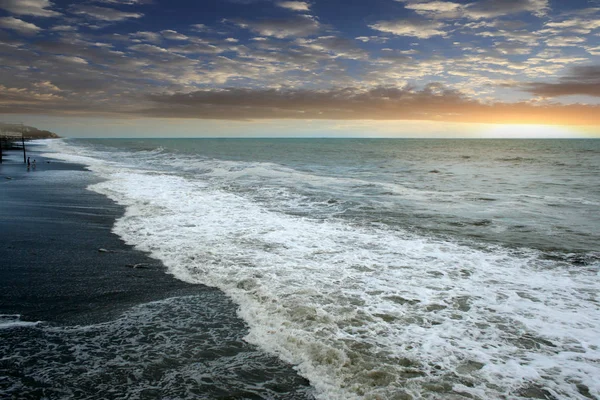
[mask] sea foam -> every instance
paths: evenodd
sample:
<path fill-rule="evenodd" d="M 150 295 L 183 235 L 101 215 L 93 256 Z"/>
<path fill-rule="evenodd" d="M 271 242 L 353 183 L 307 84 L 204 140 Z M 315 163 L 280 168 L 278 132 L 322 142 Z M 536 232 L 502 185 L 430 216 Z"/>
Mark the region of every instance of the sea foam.
<path fill-rule="evenodd" d="M 322 399 L 417 397 L 421 398 L 526 398 L 545 396 L 580 398 L 600 396 L 600 345 L 597 267 L 574 271 L 570 263 L 545 260 L 536 250 L 504 248 L 488 245 L 469 246 L 374 223 L 366 224 L 336 218 L 320 219 L 283 213 L 239 192 L 228 192 L 222 184 L 214 185 L 204 176 L 185 175 L 167 168 L 155 169 L 103 161 L 91 154 L 74 156 L 71 146 L 59 143 L 62 152 L 53 156 L 86 164 L 105 180 L 90 187 L 127 207 L 124 216 L 117 221 L 113 230 L 128 243 L 162 261 L 173 275 L 182 280 L 219 287 L 239 305 L 239 314 L 251 327 L 247 340 L 297 366 L 298 371 L 310 380 Z"/>
<path fill-rule="evenodd" d="M 22 321 L 20 315 L 16 314 L 0 314 L 0 329 L 6 329 L 28 327 L 37 326 L 41 321 Z"/>

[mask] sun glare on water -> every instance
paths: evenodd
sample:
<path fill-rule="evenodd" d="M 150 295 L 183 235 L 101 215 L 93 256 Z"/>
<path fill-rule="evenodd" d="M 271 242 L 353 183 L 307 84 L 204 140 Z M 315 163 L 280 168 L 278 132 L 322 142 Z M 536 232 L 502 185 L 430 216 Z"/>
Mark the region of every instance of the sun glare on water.
<path fill-rule="evenodd" d="M 481 136 L 485 138 L 571 138 L 579 136 L 577 131 L 568 127 L 555 125 L 539 125 L 517 124 L 503 124 L 499 125 L 486 125 L 481 132 Z"/>

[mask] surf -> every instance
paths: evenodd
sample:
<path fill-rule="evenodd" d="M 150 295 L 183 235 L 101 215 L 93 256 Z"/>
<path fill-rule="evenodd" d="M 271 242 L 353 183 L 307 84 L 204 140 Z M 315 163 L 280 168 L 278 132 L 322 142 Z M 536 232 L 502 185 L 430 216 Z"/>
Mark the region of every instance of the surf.
<path fill-rule="evenodd" d="M 86 164 L 104 180 L 89 187 L 126 207 L 125 215 L 116 222 L 113 230 L 128 243 L 162 261 L 177 279 L 218 287 L 239 305 L 239 314 L 249 326 L 248 341 L 294 365 L 310 381 L 321 398 L 340 399 L 403 395 L 428 398 L 445 396 L 498 398 L 547 391 L 555 396 L 578 398 L 585 392 L 600 394 L 600 387 L 594 378 L 598 373 L 599 342 L 597 328 L 600 324 L 597 302 L 597 266 L 574 270 L 571 263 L 545 259 L 537 249 L 510 248 L 482 243 L 472 246 L 443 238 L 418 234 L 396 226 L 337 218 L 311 218 L 310 213 L 300 216 L 282 212 L 238 191 L 230 191 L 203 175 L 184 174 L 169 168 L 145 168 L 95 158 L 91 152 Z M 69 157 L 69 147 L 62 147 L 60 157 Z"/>

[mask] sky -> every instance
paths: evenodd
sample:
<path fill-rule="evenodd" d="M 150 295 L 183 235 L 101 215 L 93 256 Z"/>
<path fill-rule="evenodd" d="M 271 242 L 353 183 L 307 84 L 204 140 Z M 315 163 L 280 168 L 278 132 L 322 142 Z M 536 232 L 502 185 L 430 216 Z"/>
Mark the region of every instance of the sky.
<path fill-rule="evenodd" d="M 325 137 L 600 137 L 600 0 L 450 0 L 319 0 L 295 1 L 273 0 L 88 0 L 84 1 L 0 0 L 0 122 L 22 122 L 67 136 L 112 137 L 126 136 Z"/>

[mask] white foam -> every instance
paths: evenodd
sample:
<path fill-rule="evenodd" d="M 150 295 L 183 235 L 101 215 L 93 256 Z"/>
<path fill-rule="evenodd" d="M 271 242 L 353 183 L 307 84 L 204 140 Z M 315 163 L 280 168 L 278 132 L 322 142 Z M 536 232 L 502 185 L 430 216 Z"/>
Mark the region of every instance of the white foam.
<path fill-rule="evenodd" d="M 43 398 L 125 398 L 129 399 L 152 398 L 184 399 L 197 398 L 219 398 L 228 393 L 235 393 L 241 397 L 280 399 L 308 399 L 311 391 L 289 367 L 242 341 L 243 327 L 236 318 L 222 318 L 231 314 L 235 308 L 225 297 L 210 290 L 200 290 L 196 296 L 179 297 L 138 305 L 115 320 L 84 326 L 67 326 L 45 325 L 34 333 L 0 331 L 0 398 L 40 398 L 40 385 L 43 385 Z"/>
<path fill-rule="evenodd" d="M 248 340 L 294 364 L 324 399 L 383 398 L 407 394 L 422 398 L 439 398 L 467 393 L 478 398 L 518 398 L 519 389 L 541 388 L 561 398 L 584 398 L 576 385 L 584 385 L 592 396 L 600 397 L 600 364 L 600 316 L 598 304 L 598 275 L 594 269 L 573 271 L 565 264 L 541 260 L 535 251 L 511 251 L 498 247 L 479 249 L 415 235 L 377 225 L 361 226 L 337 219 L 317 220 L 276 212 L 239 194 L 233 194 L 196 177 L 134 168 L 101 161 L 90 155 L 71 155 L 65 145 L 59 158 L 85 163 L 106 180 L 90 188 L 126 206 L 126 214 L 116 222 L 114 229 L 125 241 L 163 261 L 171 273 L 180 279 L 219 287 L 240 305 L 240 314 L 250 326 Z"/>
<path fill-rule="evenodd" d="M 23 327 L 29 327 L 38 325 L 42 321 L 35 321 L 37 322 L 29 321 L 21 321 L 20 315 L 16 314 L 12 315 L 0 314 L 0 329 L 7 329 Z"/>

